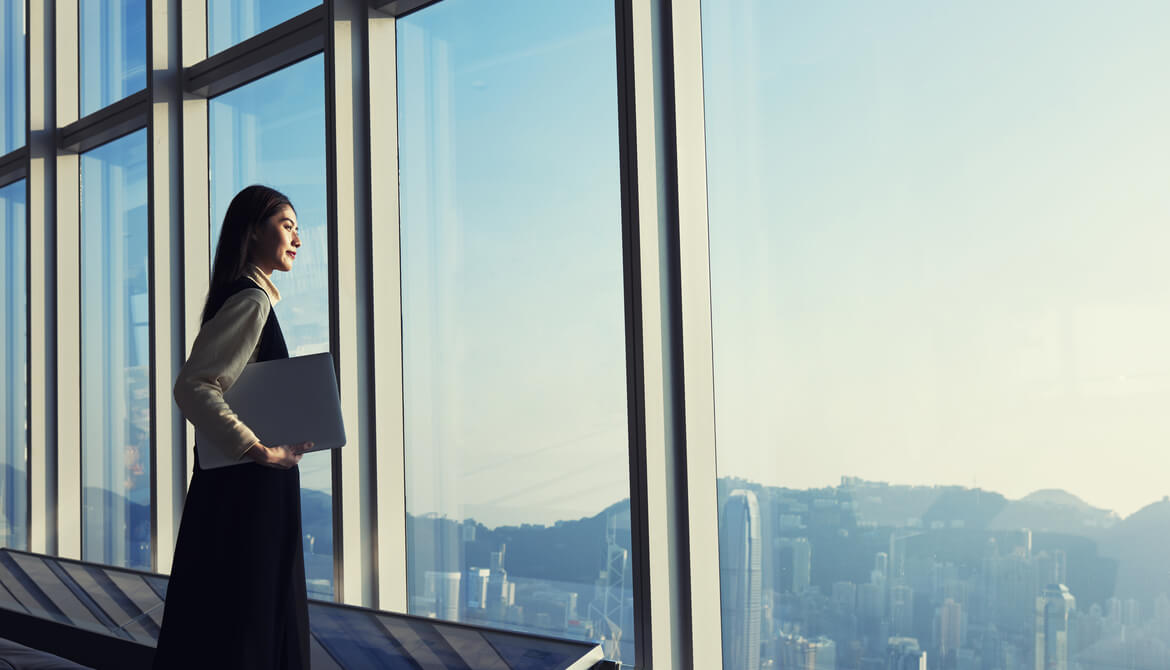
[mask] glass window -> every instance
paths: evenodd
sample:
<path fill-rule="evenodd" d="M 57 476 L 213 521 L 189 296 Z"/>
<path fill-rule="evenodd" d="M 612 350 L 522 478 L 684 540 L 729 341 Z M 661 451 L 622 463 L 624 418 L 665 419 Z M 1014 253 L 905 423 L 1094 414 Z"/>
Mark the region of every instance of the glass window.
<path fill-rule="evenodd" d="M 208 56 L 213 55 L 298 15 L 322 3 L 318 0 L 207 0 L 207 14 Z"/>
<path fill-rule="evenodd" d="M 0 0 L 0 156 L 24 145 L 26 129 L 25 116 L 25 98 L 26 90 L 25 69 L 24 0 Z"/>
<path fill-rule="evenodd" d="M 149 290 L 147 173 L 147 131 L 142 129 L 80 155 L 81 195 L 81 323 L 83 527 L 83 558 L 88 561 L 144 569 L 151 567 L 150 460 Z"/>
<path fill-rule="evenodd" d="M 406 441 L 409 609 L 417 614 L 605 642 L 608 657 L 633 663 L 626 371 L 614 18 L 612 2 L 514 2 L 506 14 L 490 3 L 448 0 L 397 21 L 405 437 Z"/>
<path fill-rule="evenodd" d="M 318 55 L 209 100 L 210 179 L 212 254 L 218 240 L 220 227 L 230 201 L 239 190 L 252 183 L 264 183 L 288 195 L 296 211 L 301 242 L 295 269 L 289 273 L 274 273 L 273 280 L 282 296 L 275 309 L 292 357 L 329 351 L 329 262 L 326 207 L 325 116 L 323 56 Z M 328 451 L 304 455 L 301 464 L 303 542 L 309 593 L 314 598 L 331 599 L 333 591 L 332 503 L 331 457 Z"/>
<path fill-rule="evenodd" d="M 146 87 L 146 0 L 79 0 L 79 33 L 80 115 L 85 116 Z"/>
<path fill-rule="evenodd" d="M 1164 668 L 1170 620 L 1170 502 L 1165 497 L 1170 394 L 1170 226 L 1170 157 L 1167 4 L 1147 1 L 1115 6 L 1049 0 L 1013 6 L 975 2 L 828 3 L 704 0 L 702 14 L 719 491 L 724 667 L 992 669 Z"/>
<path fill-rule="evenodd" d="M 0 188 L 0 237 L 3 241 L 3 261 L 0 265 L 0 320 L 0 452 L 0 546 L 25 549 L 28 539 L 27 477 L 27 362 L 26 201 L 26 183 L 21 180 Z"/>

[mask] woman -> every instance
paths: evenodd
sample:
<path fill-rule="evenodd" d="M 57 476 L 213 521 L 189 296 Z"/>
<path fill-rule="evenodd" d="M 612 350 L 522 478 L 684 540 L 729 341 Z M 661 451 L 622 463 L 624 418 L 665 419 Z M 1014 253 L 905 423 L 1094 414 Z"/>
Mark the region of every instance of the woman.
<path fill-rule="evenodd" d="M 300 491 L 298 463 L 308 444 L 265 446 L 224 401 L 223 395 L 248 363 L 289 357 L 273 306 L 281 298 L 270 278 L 274 271 L 291 271 L 300 243 L 295 212 L 287 197 L 270 188 L 253 184 L 234 197 L 225 216 L 213 264 L 210 287 L 202 315 L 202 325 L 188 359 L 180 371 L 174 389 L 175 400 L 185 416 L 201 431 L 244 463 L 210 470 L 200 469 L 198 451 L 179 530 L 154 665 L 159 670 L 190 668 L 236 668 L 245 669 L 309 668 L 308 616 L 301 533 Z"/>

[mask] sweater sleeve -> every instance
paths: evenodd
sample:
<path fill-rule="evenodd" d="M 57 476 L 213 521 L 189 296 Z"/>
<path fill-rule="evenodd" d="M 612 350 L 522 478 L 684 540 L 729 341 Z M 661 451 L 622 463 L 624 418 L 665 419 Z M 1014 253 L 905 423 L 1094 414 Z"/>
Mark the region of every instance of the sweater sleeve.
<path fill-rule="evenodd" d="M 263 290 L 256 288 L 241 291 L 230 297 L 212 318 L 202 326 L 192 346 L 191 353 L 179 372 L 174 389 L 175 401 L 186 418 L 216 444 L 228 449 L 235 460 L 260 441 L 253 431 L 241 421 L 223 398 L 223 393 L 231 387 L 253 355 L 271 308 L 270 302 Z"/>

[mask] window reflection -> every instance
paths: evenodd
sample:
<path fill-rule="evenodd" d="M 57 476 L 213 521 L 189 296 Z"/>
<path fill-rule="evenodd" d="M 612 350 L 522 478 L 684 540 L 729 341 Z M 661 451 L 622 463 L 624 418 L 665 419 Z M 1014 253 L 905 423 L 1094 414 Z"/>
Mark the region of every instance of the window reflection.
<path fill-rule="evenodd" d="M 1133 3 L 1120 13 L 1094 3 L 1035 2 L 1020 13 L 984 3 L 787 3 L 704 0 L 702 14 L 719 489 L 724 668 L 999 670 L 1165 669 L 1170 637 L 1170 542 L 1164 446 L 1170 435 L 1170 267 L 1166 263 L 1170 136 L 1163 131 L 1169 91 L 1161 64 L 1170 56 L 1160 28 L 1170 17 L 1165 3 Z"/>
<path fill-rule="evenodd" d="M 208 38 L 208 56 L 213 55 L 321 4 L 321 1 L 307 0 L 207 0 Z"/>
<path fill-rule="evenodd" d="M 3 242 L 4 255 L 0 270 L 0 380 L 0 547 L 26 548 L 28 539 L 27 478 L 27 349 L 26 214 L 26 183 L 21 180 L 0 188 L 0 238 Z"/>
<path fill-rule="evenodd" d="M 282 296 L 275 308 L 291 357 L 329 351 L 329 263 L 327 233 L 325 170 L 325 115 L 323 57 L 318 55 L 209 100 L 211 230 L 213 254 L 228 203 L 241 188 L 254 183 L 267 184 L 288 195 L 296 209 L 301 242 L 295 269 L 288 273 L 276 272 L 272 278 Z M 333 591 L 333 549 L 330 452 L 307 454 L 300 462 L 306 578 L 310 597 L 331 599 Z"/>
<path fill-rule="evenodd" d="M 25 69 L 24 0 L 1 0 L 0 5 L 0 156 L 25 145 L 25 100 L 26 90 Z"/>
<path fill-rule="evenodd" d="M 151 565 L 150 526 L 150 437 L 148 229 L 146 132 L 145 128 L 81 155 L 81 296 L 83 528 L 83 558 L 90 561 L 145 569 Z"/>
<path fill-rule="evenodd" d="M 80 115 L 84 116 L 146 87 L 146 0 L 78 0 L 79 19 Z"/>
<path fill-rule="evenodd" d="M 608 657 L 632 662 L 634 643 L 630 537 L 621 232 L 613 3 L 602 2 L 513 2 L 505 16 L 491 3 L 448 0 L 397 21 L 402 276 L 409 606 L 413 614 L 604 641 Z"/>

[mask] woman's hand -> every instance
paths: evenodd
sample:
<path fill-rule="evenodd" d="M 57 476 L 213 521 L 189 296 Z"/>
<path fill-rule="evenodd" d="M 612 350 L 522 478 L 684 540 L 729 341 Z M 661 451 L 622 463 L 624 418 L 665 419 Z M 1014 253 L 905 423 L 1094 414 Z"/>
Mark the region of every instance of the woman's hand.
<path fill-rule="evenodd" d="M 267 447 L 260 443 L 253 445 L 244 454 L 258 464 L 278 469 L 288 469 L 298 464 L 302 457 L 304 452 L 313 446 L 313 442 L 304 442 L 299 444 L 283 445 L 278 445 L 271 447 Z"/>

